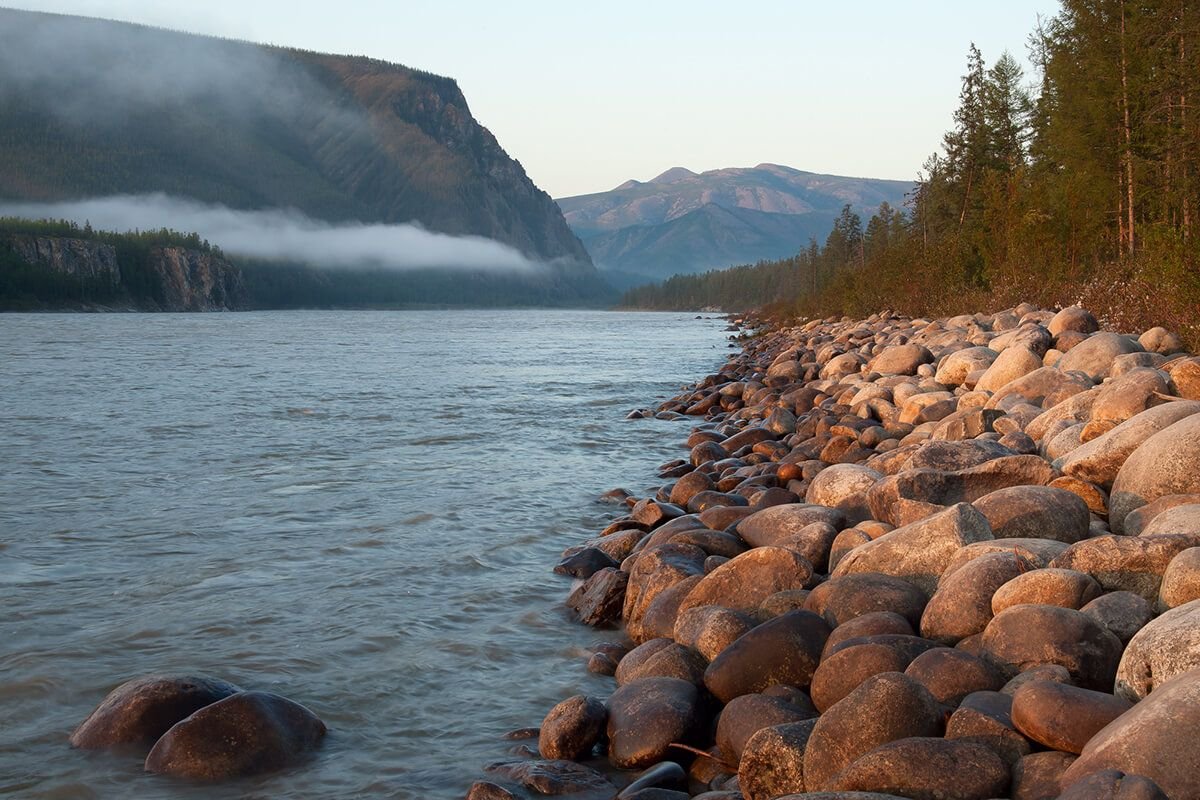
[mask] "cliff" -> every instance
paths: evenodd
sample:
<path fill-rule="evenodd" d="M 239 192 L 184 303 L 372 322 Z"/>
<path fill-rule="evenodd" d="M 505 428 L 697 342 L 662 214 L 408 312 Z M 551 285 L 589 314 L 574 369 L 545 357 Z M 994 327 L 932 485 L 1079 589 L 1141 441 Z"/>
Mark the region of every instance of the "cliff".
<path fill-rule="evenodd" d="M 90 238 L 0 232 L 0 309 L 120 309 L 154 311 L 215 311 L 236 310 L 248 307 L 248 296 L 242 272 L 216 251 L 142 242 L 131 236 L 114 238 L 116 243 Z"/>
<path fill-rule="evenodd" d="M 240 209 L 294 208 L 315 219 L 331 222 L 417 223 L 434 232 L 485 237 L 509 244 L 535 260 L 567 264 L 575 273 L 595 275 L 589 257 L 553 201 L 475 118 L 454 80 L 369 58 L 312 53 L 186 34 L 109 21 L 0 9 L 0 199 L 43 202 L 123 194 L 162 193 Z"/>

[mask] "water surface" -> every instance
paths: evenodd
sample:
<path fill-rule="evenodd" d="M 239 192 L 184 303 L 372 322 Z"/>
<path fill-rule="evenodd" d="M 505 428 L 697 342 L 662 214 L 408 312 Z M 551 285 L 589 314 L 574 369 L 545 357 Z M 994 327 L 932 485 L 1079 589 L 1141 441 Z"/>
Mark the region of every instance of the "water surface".
<path fill-rule="evenodd" d="M 680 454 L 686 423 L 623 419 L 628 409 L 651 405 L 714 368 L 726 355 L 722 321 L 684 314 L 518 311 L 306 312 L 194 315 L 0 315 L 0 709 L 0 795 L 25 798 L 460 798 L 483 764 L 507 756 L 506 730 L 536 724 L 553 703 L 577 691 L 607 692 L 610 681 L 585 672 L 586 646 L 606 636 L 568 621 L 561 602 L 571 584 L 549 572 L 562 549 L 597 531 L 616 511 L 594 499 L 618 484 L 636 492 L 653 484 L 655 465 Z M 317 760 L 301 768 L 215 787 L 146 775 L 137 756 L 72 751 L 69 732 L 117 683 L 145 673 L 197 671 L 288 696 L 312 708 L 332 730 Z"/>

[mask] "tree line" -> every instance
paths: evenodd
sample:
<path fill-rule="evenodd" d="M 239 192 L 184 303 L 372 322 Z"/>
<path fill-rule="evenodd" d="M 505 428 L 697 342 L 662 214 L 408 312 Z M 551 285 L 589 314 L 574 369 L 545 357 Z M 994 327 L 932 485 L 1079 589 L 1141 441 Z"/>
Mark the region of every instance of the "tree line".
<path fill-rule="evenodd" d="M 764 304 L 780 315 L 858 314 L 886 308 L 912 314 L 961 313 L 1028 300 L 1048 305 L 1083 302 L 1115 326 L 1132 329 L 1161 323 L 1200 340 L 1200 107 L 1200 9 L 1189 0 L 1063 0 L 1058 15 L 1038 22 L 1027 43 L 1035 74 L 1026 77 L 1016 59 L 1006 52 L 989 65 L 974 44 L 969 49 L 956 113 L 938 151 L 925 162 L 904 210 L 883 207 L 863 225 L 847 206 L 822 246 L 812 240 L 796 257 L 739 269 L 743 287 L 734 289 L 715 273 L 676 279 L 626 294 L 626 306 L 684 308 L 684 298 L 738 310 Z"/>

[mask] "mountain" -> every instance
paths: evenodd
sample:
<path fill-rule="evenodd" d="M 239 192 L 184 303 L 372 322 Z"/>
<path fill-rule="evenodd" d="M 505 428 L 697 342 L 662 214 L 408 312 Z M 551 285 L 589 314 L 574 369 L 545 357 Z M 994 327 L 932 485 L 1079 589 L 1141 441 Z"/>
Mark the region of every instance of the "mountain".
<path fill-rule="evenodd" d="M 677 166 L 646 182 L 629 180 L 611 191 L 557 199 L 570 227 L 582 239 L 596 265 L 614 284 L 626 287 L 662 279 L 678 273 L 694 273 L 791 255 L 805 246 L 811 236 L 822 242 L 842 208 L 848 204 L 866 220 L 884 201 L 899 208 L 913 186 L 912 182 L 822 175 L 773 164 L 761 164 L 755 167 L 719 169 L 698 174 Z"/>
<path fill-rule="evenodd" d="M 316 220 L 334 223 L 415 223 L 435 233 L 489 238 L 513 247 L 532 260 L 553 263 L 555 271 L 600 296 L 604 290 L 586 252 L 549 195 L 539 189 L 472 114 L 455 80 L 364 57 L 329 55 L 186 34 L 118 22 L 0 9 L 0 200 L 48 202 L 116 195 L 164 194 L 239 209 L 294 209 Z"/>

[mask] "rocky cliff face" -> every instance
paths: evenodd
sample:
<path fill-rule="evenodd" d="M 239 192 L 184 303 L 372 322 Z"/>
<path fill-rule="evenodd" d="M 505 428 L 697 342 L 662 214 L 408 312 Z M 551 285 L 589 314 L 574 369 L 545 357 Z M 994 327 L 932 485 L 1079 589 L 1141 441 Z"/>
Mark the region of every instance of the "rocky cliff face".
<path fill-rule="evenodd" d="M 111 245 L 89 240 L 17 234 L 11 236 L 8 243 L 15 254 L 28 264 L 41 266 L 53 272 L 80 278 L 97 280 L 114 285 L 120 284 L 121 277 L 115 248 Z"/>
<path fill-rule="evenodd" d="M 178 311 L 211 311 L 234 310 L 245 307 L 246 291 L 241 271 L 226 261 L 212 254 L 178 247 L 160 247 L 151 251 L 151 265 L 160 282 L 163 310 Z"/>

